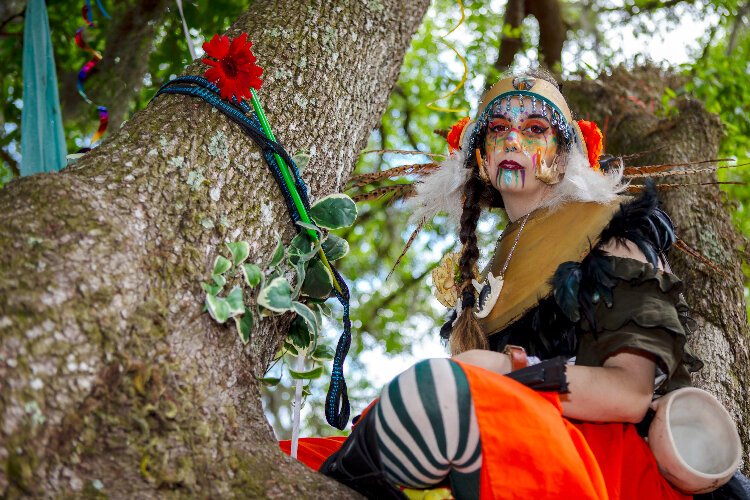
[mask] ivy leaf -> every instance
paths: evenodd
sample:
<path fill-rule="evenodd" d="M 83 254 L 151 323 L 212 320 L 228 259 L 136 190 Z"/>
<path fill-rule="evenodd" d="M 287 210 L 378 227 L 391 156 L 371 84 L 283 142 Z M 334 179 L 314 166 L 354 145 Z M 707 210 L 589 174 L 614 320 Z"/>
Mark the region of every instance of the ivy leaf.
<path fill-rule="evenodd" d="M 212 295 L 217 295 L 221 292 L 222 288 L 223 287 L 216 284 L 211 284 L 203 282 L 201 285 L 203 289 L 207 294 Z"/>
<path fill-rule="evenodd" d="M 220 290 L 226 283 L 226 278 L 221 274 L 212 274 L 212 278 L 214 282 L 219 288 Z"/>
<path fill-rule="evenodd" d="M 246 241 L 238 241 L 240 242 L 225 243 L 229 250 L 232 256 L 232 262 L 236 267 L 243 262 L 248 258 L 250 250 L 250 244 Z"/>
<path fill-rule="evenodd" d="M 346 240 L 333 234 L 329 234 L 326 239 L 322 244 L 323 251 L 330 262 L 335 261 L 345 256 L 349 251 L 349 245 Z"/>
<path fill-rule="evenodd" d="M 243 314 L 245 312 L 245 308 L 243 300 L 243 293 L 242 289 L 238 286 L 234 286 L 227 296 L 226 301 L 229 308 L 230 316 L 234 317 L 235 316 Z"/>
<path fill-rule="evenodd" d="M 220 275 L 226 273 L 232 267 L 232 263 L 227 259 L 220 255 L 215 258 L 212 273 L 212 275 Z"/>
<path fill-rule="evenodd" d="M 327 345 L 320 344 L 311 355 L 312 359 L 321 361 L 334 359 L 335 354 L 334 350 Z"/>
<path fill-rule="evenodd" d="M 311 157 L 311 155 L 304 151 L 299 151 L 293 155 L 292 158 L 300 172 L 304 172 L 304 170 L 308 164 Z"/>
<path fill-rule="evenodd" d="M 269 377 L 265 377 L 267 378 L 263 378 L 259 379 L 261 383 L 265 384 L 264 385 L 272 387 L 277 385 L 280 382 L 281 378 Z"/>
<path fill-rule="evenodd" d="M 269 263 L 268 267 L 273 268 L 277 267 L 282 260 L 285 254 L 285 249 L 280 237 L 277 237 L 277 244 L 270 262 Z"/>
<path fill-rule="evenodd" d="M 289 371 L 292 378 L 297 380 L 301 379 L 305 380 L 309 380 L 316 379 L 321 376 L 323 371 L 323 366 L 318 367 L 308 371 L 302 372 L 298 372 L 290 369 Z"/>
<path fill-rule="evenodd" d="M 310 345 L 312 340 L 310 335 L 310 331 L 307 324 L 303 318 L 297 315 L 290 326 L 287 338 L 287 342 L 291 342 L 295 347 L 305 351 Z"/>
<path fill-rule="evenodd" d="M 328 229 L 336 229 L 351 226 L 357 217 L 357 208 L 355 202 L 348 196 L 341 193 L 337 193 L 325 197 L 314 204 L 310 210 L 310 215 L 318 226 Z"/>
<path fill-rule="evenodd" d="M 314 224 L 301 221 L 297 221 L 296 224 L 305 229 L 308 229 L 314 231 L 320 235 L 318 236 L 322 235 L 322 231 L 319 227 Z"/>
<path fill-rule="evenodd" d="M 292 305 L 294 310 L 305 322 L 314 339 L 318 336 L 319 332 L 319 328 L 314 312 L 308 307 L 306 305 L 296 301 Z"/>
<path fill-rule="evenodd" d="M 300 231 L 292 240 L 288 250 L 289 260 L 292 265 L 296 265 L 300 258 L 310 253 L 313 248 L 313 244 L 309 236 L 305 231 Z"/>
<path fill-rule="evenodd" d="M 298 298 L 306 276 L 307 261 L 301 258 L 300 258 L 295 265 L 296 276 L 296 285 L 294 289 L 293 296 Z"/>
<path fill-rule="evenodd" d="M 262 274 L 261 270 L 257 265 L 246 263 L 242 265 L 242 270 L 246 283 L 251 287 L 255 287 L 261 282 L 262 278 Z"/>
<path fill-rule="evenodd" d="M 329 296 L 332 290 L 333 286 L 332 278 L 328 270 L 320 260 L 316 258 L 309 263 L 301 290 L 304 295 L 315 298 L 325 298 Z"/>
<path fill-rule="evenodd" d="M 297 356 L 299 354 L 297 349 L 295 345 L 287 338 L 284 343 L 284 346 L 287 352 L 287 354 L 289 354 L 293 356 Z"/>
<path fill-rule="evenodd" d="M 207 294 L 205 302 L 206 306 L 209 313 L 212 318 L 219 323 L 223 324 L 231 317 L 230 312 L 230 308 L 226 300 L 226 299 L 211 294 Z"/>
<path fill-rule="evenodd" d="M 286 279 L 281 277 L 277 277 L 272 280 L 264 287 L 260 291 L 257 301 L 258 305 L 275 312 L 284 312 L 292 309 L 292 287 Z"/>
<path fill-rule="evenodd" d="M 248 310 L 241 316 L 235 316 L 234 319 L 238 334 L 244 345 L 248 343 L 250 338 L 250 334 L 254 324 L 252 312 L 253 311 Z"/>

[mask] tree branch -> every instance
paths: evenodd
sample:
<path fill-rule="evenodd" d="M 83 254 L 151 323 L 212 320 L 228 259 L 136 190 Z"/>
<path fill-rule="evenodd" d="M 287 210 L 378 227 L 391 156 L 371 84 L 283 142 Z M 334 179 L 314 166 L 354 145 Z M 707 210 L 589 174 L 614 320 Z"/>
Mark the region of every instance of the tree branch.
<path fill-rule="evenodd" d="M 494 64 L 494 68 L 501 73 L 505 71 L 512 65 L 515 55 L 522 48 L 522 41 L 521 37 L 506 37 L 505 32 L 506 26 L 510 26 L 511 29 L 519 28 L 521 25 L 526 14 L 524 8 L 525 0 L 508 0 L 506 7 L 502 29 L 501 43 L 498 58 Z"/>
<path fill-rule="evenodd" d="M 740 29 L 744 24 L 744 16 L 750 12 L 750 1 L 748 1 L 740 8 L 734 20 L 732 31 L 730 35 L 729 42 L 726 51 L 726 55 L 730 56 L 736 47 L 737 39 Z"/>

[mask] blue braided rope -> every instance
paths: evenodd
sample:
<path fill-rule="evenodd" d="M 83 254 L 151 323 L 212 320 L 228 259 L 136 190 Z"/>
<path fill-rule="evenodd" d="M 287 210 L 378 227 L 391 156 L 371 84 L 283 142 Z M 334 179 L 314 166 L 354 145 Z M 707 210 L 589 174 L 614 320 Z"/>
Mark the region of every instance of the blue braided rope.
<path fill-rule="evenodd" d="M 233 99 L 231 104 L 220 98 L 218 87 L 200 76 L 182 76 L 165 83 L 154 96 L 152 100 L 162 94 L 179 94 L 199 97 L 240 125 L 262 150 L 264 159 L 272 172 L 274 178 L 284 197 L 289 214 L 297 230 L 302 229 L 295 223 L 301 220 L 301 215 L 297 209 L 274 156 L 278 155 L 289 165 L 293 175 L 295 186 L 299 193 L 306 211 L 310 211 L 310 205 L 307 187 L 296 164 L 280 143 L 270 140 L 261 129 L 260 124 L 251 107 L 246 102 Z M 348 423 L 350 411 L 347 388 L 343 372 L 343 365 L 351 344 L 350 295 L 346 282 L 337 270 L 332 267 L 333 275 L 342 292 L 333 291 L 344 309 L 343 318 L 344 329 L 338 341 L 334 358 L 330 385 L 326 397 L 325 412 L 327 423 L 343 431 Z"/>

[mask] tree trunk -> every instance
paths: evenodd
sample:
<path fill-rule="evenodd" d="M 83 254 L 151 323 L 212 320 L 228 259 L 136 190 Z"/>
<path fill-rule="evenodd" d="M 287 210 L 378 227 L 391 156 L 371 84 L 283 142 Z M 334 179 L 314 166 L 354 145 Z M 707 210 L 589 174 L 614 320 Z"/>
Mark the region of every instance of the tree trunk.
<path fill-rule="evenodd" d="M 738 426 L 745 450 L 749 450 L 750 407 L 746 387 L 750 378 L 750 355 L 748 351 L 748 318 L 743 292 L 742 254 L 740 249 L 745 243 L 733 225 L 726 208 L 726 195 L 715 185 L 695 185 L 716 180 L 716 174 L 707 174 L 665 178 L 664 183 L 692 183 L 692 186 L 664 191 L 662 195 L 667 212 L 672 216 L 678 236 L 717 265 L 723 274 L 679 251 L 673 250 L 669 256 L 672 269 L 685 283 L 685 295 L 697 325 L 688 342 L 694 351 L 705 363 L 704 369 L 693 376 L 694 383 L 717 396 L 732 414 Z M 620 69 L 595 81 L 568 82 L 565 87 L 570 97 L 572 108 L 579 110 L 582 118 L 596 120 L 606 133 L 606 153 L 621 155 L 646 152 L 642 156 L 625 162 L 629 165 L 639 165 L 683 162 L 716 158 L 723 131 L 718 117 L 708 113 L 699 102 L 688 99 L 679 100 L 670 114 L 660 108 L 664 87 L 679 88 L 679 78 L 653 67 L 646 67 L 630 72 Z M 750 472 L 745 462 L 745 473 Z"/>
<path fill-rule="evenodd" d="M 0 376 L 0 493 L 11 498 L 23 495 L 65 496 L 82 494 L 143 498 L 172 494 L 203 497 L 343 497 L 353 493 L 281 455 L 263 414 L 257 382 L 286 333 L 286 321 L 262 320 L 245 348 L 232 328 L 217 325 L 203 312 L 200 282 L 208 279 L 212 262 L 226 241 L 250 240 L 252 262 L 266 262 L 278 234 L 287 241 L 295 233 L 279 191 L 252 141 L 225 117 L 200 100 L 183 96 L 162 96 L 77 163 L 59 173 L 15 179 L 0 192 Z M 340 190 L 369 134 L 380 120 L 409 42 L 429 2 L 366 1 L 281 1 L 257 3 L 233 25 L 230 35 L 249 32 L 266 81 L 260 95 L 275 133 L 290 152 L 307 151 L 312 157 L 303 175 L 315 198 Z M 199 75 L 204 67 L 195 64 L 190 73 Z"/>

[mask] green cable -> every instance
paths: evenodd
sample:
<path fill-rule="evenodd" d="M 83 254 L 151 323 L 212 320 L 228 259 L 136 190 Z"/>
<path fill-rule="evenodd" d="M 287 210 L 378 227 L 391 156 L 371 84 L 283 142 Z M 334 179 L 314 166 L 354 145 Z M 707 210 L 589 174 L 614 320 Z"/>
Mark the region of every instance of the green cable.
<path fill-rule="evenodd" d="M 310 224 L 312 222 L 300 197 L 293 179 L 285 162 L 278 154 L 274 153 L 275 160 L 281 172 L 288 189 L 291 195 L 296 208 L 303 222 Z M 264 132 L 269 139 L 276 142 L 276 140 L 264 111 L 260 104 L 258 96 L 254 88 L 251 88 L 252 98 L 252 105 Z M 323 263 L 330 272 L 334 286 L 339 293 L 343 293 L 336 279 L 330 264 L 321 247 L 318 253 Z M 305 228 L 308 234 L 315 244 L 319 241 L 317 232 L 309 228 Z"/>

